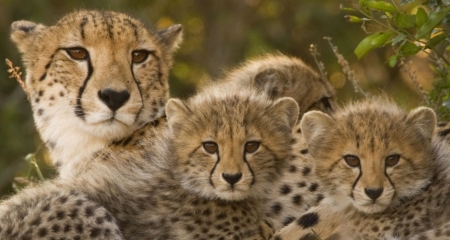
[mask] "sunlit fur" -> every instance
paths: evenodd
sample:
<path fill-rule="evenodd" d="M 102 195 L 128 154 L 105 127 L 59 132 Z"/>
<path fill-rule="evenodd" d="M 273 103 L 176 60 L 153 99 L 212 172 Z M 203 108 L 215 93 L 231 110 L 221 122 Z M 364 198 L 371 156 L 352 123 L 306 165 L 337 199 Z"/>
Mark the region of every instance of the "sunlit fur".
<path fill-rule="evenodd" d="M 296 120 L 298 108 L 292 99 L 283 98 L 274 102 L 262 94 L 244 89 L 239 91 L 229 90 L 219 87 L 214 87 L 203 91 L 209 94 L 204 94 L 194 97 L 184 104 L 179 102 L 168 107 L 167 112 L 169 124 L 176 136 L 174 144 L 178 158 L 178 166 L 177 172 L 183 187 L 206 198 L 219 198 L 227 200 L 239 200 L 250 197 L 259 198 L 268 192 L 272 182 L 277 180 L 291 148 L 290 143 L 291 129 Z M 221 177 L 223 173 L 228 174 L 242 173 L 242 178 L 232 186 Z M 217 143 L 219 148 L 218 152 L 212 154 L 205 151 L 201 143 L 211 141 Z M 243 148 L 248 141 L 256 141 L 261 143 L 259 149 L 253 153 L 246 153 Z M 286 115 L 287 110 L 292 111 Z M 290 119 L 282 116 L 290 116 Z"/>
<path fill-rule="evenodd" d="M 11 37 L 22 54 L 24 64 L 26 68 L 26 90 L 33 109 L 34 120 L 41 136 L 49 149 L 53 163 L 58 167 L 61 177 L 72 177 L 73 170 L 80 161 L 91 158 L 93 153 L 129 135 L 138 128 L 162 115 L 168 96 L 168 71 L 172 63 L 171 57 L 181 40 L 181 26 L 177 25 L 159 32 L 150 30 L 137 20 L 121 13 L 112 12 L 88 11 L 81 10 L 68 14 L 51 27 L 27 21 L 18 21 L 13 23 Z M 130 97 L 117 111 L 111 111 L 99 97 L 99 90 L 110 89 L 117 91 L 129 91 Z M 84 60 L 73 59 L 64 49 L 78 47 L 88 50 L 88 58 Z M 152 52 L 144 62 L 136 64 L 130 62 L 133 50 L 145 50 Z"/>
<path fill-rule="evenodd" d="M 223 82 L 240 87 L 252 86 L 268 94 L 272 98 L 287 97 L 291 97 L 298 103 L 300 110 L 299 119 L 306 111 L 319 110 L 328 113 L 335 111 L 337 107 L 335 92 L 330 83 L 322 78 L 318 73 L 300 59 L 279 54 L 269 54 L 249 60 L 237 67 L 226 73 L 222 80 Z"/>
<path fill-rule="evenodd" d="M 301 126 L 309 147 L 309 151 L 316 161 L 316 169 L 317 173 L 326 186 L 330 186 L 334 193 L 342 193 L 360 211 L 368 213 L 375 213 L 380 212 L 402 200 L 417 194 L 430 181 L 432 162 L 428 157 L 432 155 L 431 140 L 436 120 L 431 110 L 424 108 L 420 108 L 408 114 L 389 101 L 383 98 L 377 98 L 349 105 L 345 109 L 334 114 L 330 117 L 317 112 L 310 113 Z M 349 167 L 342 157 L 346 155 L 353 155 L 360 158 L 360 167 Z M 383 188 L 381 196 L 374 201 L 365 192 L 364 188 Z M 385 158 L 394 154 L 400 155 L 400 161 L 396 166 L 390 167 L 385 165 Z"/>

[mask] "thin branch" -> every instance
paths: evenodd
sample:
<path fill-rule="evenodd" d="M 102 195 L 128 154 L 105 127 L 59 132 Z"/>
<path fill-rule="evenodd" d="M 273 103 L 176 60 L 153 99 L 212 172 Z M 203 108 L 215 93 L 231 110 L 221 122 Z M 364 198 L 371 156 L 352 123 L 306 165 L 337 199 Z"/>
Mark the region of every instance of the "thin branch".
<path fill-rule="evenodd" d="M 370 95 L 366 93 L 365 93 L 361 87 L 360 88 L 359 82 L 360 82 L 355 73 L 351 68 L 347 60 L 338 52 L 338 48 L 332 44 L 331 40 L 333 40 L 329 37 L 324 37 L 325 40 L 327 40 L 335 56 L 337 57 L 338 63 L 342 66 L 344 74 L 346 74 L 348 79 L 351 81 L 354 87 L 354 91 L 358 93 L 361 93 L 364 97 L 368 97 Z"/>

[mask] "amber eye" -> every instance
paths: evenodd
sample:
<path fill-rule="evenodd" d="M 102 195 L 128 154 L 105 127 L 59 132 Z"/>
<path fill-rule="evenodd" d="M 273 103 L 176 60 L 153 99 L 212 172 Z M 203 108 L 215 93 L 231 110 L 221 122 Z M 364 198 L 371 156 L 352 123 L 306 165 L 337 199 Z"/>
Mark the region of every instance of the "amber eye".
<path fill-rule="evenodd" d="M 385 158 L 385 165 L 391 167 L 392 167 L 398 164 L 398 163 L 400 159 L 400 155 L 396 154 L 392 155 L 391 155 Z"/>
<path fill-rule="evenodd" d="M 255 141 L 250 141 L 252 142 L 247 142 L 245 145 L 245 152 L 248 153 L 253 153 L 257 151 L 259 149 L 260 143 Z"/>
<path fill-rule="evenodd" d="M 217 152 L 218 151 L 218 147 L 217 143 L 213 142 L 205 142 L 201 145 L 203 145 L 204 150 L 208 153 L 212 154 Z"/>
<path fill-rule="evenodd" d="M 132 52 L 132 62 L 135 63 L 140 63 L 144 62 L 147 58 L 149 54 L 149 52 L 145 50 L 137 50 Z"/>
<path fill-rule="evenodd" d="M 73 47 L 75 48 L 70 48 L 66 49 L 66 51 L 69 55 L 72 58 L 76 60 L 84 60 L 88 58 L 88 53 L 86 49 L 78 47 Z"/>
<path fill-rule="evenodd" d="M 344 158 L 345 161 L 348 166 L 353 167 L 358 167 L 360 164 L 360 160 L 357 156 L 351 155 L 345 155 Z"/>

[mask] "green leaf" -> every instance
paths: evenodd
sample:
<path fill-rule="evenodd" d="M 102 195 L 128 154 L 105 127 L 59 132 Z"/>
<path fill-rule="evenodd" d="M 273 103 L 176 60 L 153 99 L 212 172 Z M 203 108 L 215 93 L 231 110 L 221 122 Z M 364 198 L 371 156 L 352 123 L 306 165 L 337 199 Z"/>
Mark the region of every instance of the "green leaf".
<path fill-rule="evenodd" d="M 442 105 L 447 108 L 450 109 L 450 99 L 448 99 L 444 101 Z"/>
<path fill-rule="evenodd" d="M 428 40 L 427 46 L 428 48 L 432 48 L 436 46 L 449 36 L 450 35 L 445 34 L 442 32 L 440 32 L 440 33 L 431 38 L 429 42 Z"/>
<path fill-rule="evenodd" d="M 368 0 L 364 2 L 365 6 L 372 9 L 383 12 L 398 12 L 399 10 L 392 4 L 387 2 L 381 1 L 372 1 Z"/>
<path fill-rule="evenodd" d="M 428 20 L 428 15 L 425 10 L 421 7 L 420 6 L 417 10 L 416 15 L 416 26 L 419 28 L 423 26 Z"/>
<path fill-rule="evenodd" d="M 400 49 L 400 53 L 406 56 L 409 55 L 413 55 L 420 51 L 422 48 L 421 46 L 417 46 L 416 44 L 409 42 L 405 42 L 401 48 Z"/>
<path fill-rule="evenodd" d="M 449 11 L 449 8 L 445 8 L 430 14 L 428 18 L 428 20 L 418 31 L 415 36 L 416 39 L 420 39 L 425 38 L 429 39 L 432 31 L 434 30 L 434 28 L 440 24 L 442 20 Z"/>
<path fill-rule="evenodd" d="M 414 16 L 410 15 L 403 14 L 401 13 L 397 13 L 394 18 L 394 23 L 400 28 L 404 28 L 402 29 L 414 27 L 415 25 L 415 20 Z"/>
<path fill-rule="evenodd" d="M 395 37 L 392 42 L 392 45 L 394 45 L 406 39 L 406 35 L 402 33 L 401 33 Z"/>
<path fill-rule="evenodd" d="M 388 31 L 390 32 L 385 32 L 381 33 L 371 41 L 371 44 L 373 48 L 377 48 L 385 44 L 391 38 L 394 33 L 393 31 Z"/>
<path fill-rule="evenodd" d="M 398 56 L 396 55 L 394 55 L 390 57 L 388 61 L 388 63 L 391 68 L 395 67 L 395 64 L 396 66 L 398 60 Z"/>
<path fill-rule="evenodd" d="M 375 38 L 379 37 L 382 33 L 378 32 L 379 33 L 375 33 L 368 36 L 361 41 L 355 49 L 354 52 L 356 55 L 358 59 L 360 59 L 369 52 L 375 48 L 372 44 L 372 42 Z"/>

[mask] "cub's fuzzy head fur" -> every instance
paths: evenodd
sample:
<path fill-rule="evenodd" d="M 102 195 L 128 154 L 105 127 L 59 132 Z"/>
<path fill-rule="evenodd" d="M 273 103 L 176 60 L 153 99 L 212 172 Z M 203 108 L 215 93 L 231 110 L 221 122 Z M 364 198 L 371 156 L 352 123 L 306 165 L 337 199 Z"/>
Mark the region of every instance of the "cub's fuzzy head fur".
<path fill-rule="evenodd" d="M 273 99 L 281 97 L 293 97 L 299 105 L 300 111 L 299 119 L 306 112 L 312 110 L 319 110 L 323 112 L 330 113 L 334 111 L 338 107 L 336 100 L 334 89 L 328 82 L 321 79 L 320 75 L 298 58 L 290 57 L 280 54 L 270 54 L 246 62 L 239 67 L 229 72 L 225 77 L 223 81 L 238 87 L 252 86 L 267 93 Z"/>
<path fill-rule="evenodd" d="M 162 114 L 168 97 L 168 72 L 172 62 L 172 54 L 181 41 L 181 25 L 176 25 L 160 31 L 149 30 L 139 21 L 121 13 L 82 10 L 68 14 L 51 27 L 27 21 L 17 21 L 13 23 L 11 37 L 21 53 L 26 70 L 26 88 L 32 105 L 35 122 L 42 137 L 51 151 L 53 160 L 58 166 L 71 159 L 77 159 L 79 155 L 90 154 L 109 144 L 114 140 L 119 140 Z M 73 152 L 69 155 L 66 151 Z"/>
<path fill-rule="evenodd" d="M 264 94 L 248 89 L 242 89 L 238 91 L 231 91 L 219 85 L 205 89 L 202 93 L 186 101 L 172 99 L 167 103 L 166 111 L 169 127 L 174 136 L 173 143 L 177 160 L 176 167 L 177 176 L 181 182 L 182 187 L 201 196 L 209 199 L 240 200 L 250 197 L 258 198 L 265 196 L 279 176 L 285 160 L 289 155 L 291 148 L 290 144 L 292 128 L 296 124 L 299 108 L 292 98 L 281 98 L 273 101 Z"/>
<path fill-rule="evenodd" d="M 341 194 L 360 211 L 367 213 L 376 213 L 396 204 L 399 200 L 413 196 L 426 186 L 430 180 L 434 160 L 431 142 L 436 123 L 435 113 L 429 108 L 421 107 L 406 113 L 389 100 L 380 97 L 352 104 L 331 116 L 315 111 L 305 114 L 300 124 L 302 132 L 308 144 L 309 152 L 316 162 L 316 170 L 318 175 L 334 194 Z"/>

